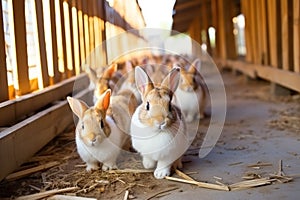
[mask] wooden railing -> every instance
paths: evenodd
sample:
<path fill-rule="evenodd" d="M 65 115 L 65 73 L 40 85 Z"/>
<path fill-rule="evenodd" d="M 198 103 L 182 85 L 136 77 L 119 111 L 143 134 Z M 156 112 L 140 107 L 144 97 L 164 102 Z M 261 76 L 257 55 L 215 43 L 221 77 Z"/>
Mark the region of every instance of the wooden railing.
<path fill-rule="evenodd" d="M 63 131 L 74 122 L 70 109 L 66 101 L 66 96 L 73 95 L 87 101 L 91 99 L 88 88 L 89 82 L 87 75 L 83 72 L 86 64 L 94 64 L 90 67 L 102 67 L 113 61 L 117 54 L 140 41 L 136 35 L 131 34 L 127 37 L 119 37 L 117 42 L 103 43 L 119 34 L 124 33 L 128 29 L 139 29 L 145 25 L 136 1 L 115 1 L 112 6 L 105 0 L 0 0 L 0 7 L 0 121 L 0 161 L 1 165 L 0 176 L 1 180 L 35 153 L 57 135 Z M 34 38 L 35 52 L 28 53 L 28 49 L 32 51 L 32 47 L 28 48 L 28 35 Z M 32 53 L 34 53 L 35 61 L 30 60 Z M 106 49 L 116 49 L 111 54 Z M 133 12 L 124 12 L 124 9 L 131 9 Z M 28 9 L 30 9 L 31 21 L 28 16 Z M 101 47 L 101 51 L 94 50 Z M 35 63 L 29 66 L 28 62 Z M 124 38 L 126 42 L 120 41 Z"/>

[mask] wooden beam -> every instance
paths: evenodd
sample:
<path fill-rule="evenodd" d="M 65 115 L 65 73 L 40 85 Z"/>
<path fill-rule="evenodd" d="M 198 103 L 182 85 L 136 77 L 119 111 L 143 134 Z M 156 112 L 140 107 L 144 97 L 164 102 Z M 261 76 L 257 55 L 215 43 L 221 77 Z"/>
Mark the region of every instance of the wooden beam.
<path fill-rule="evenodd" d="M 281 23 L 280 16 L 280 12 L 279 8 L 280 2 L 279 0 L 274 0 L 270 1 L 267 1 L 268 22 L 269 40 L 270 49 L 269 47 L 270 53 L 270 65 L 277 68 L 280 68 L 282 64 L 281 53 L 281 39 L 280 41 L 281 35 L 281 29 L 280 27 Z"/>
<path fill-rule="evenodd" d="M 42 1 L 35 1 L 36 18 L 37 22 L 37 31 L 38 43 L 37 45 L 40 57 L 39 56 L 40 61 L 41 75 L 43 87 L 45 87 L 49 86 L 49 82 L 48 67 L 46 49 L 45 37 L 44 24 L 43 5 Z"/>
<path fill-rule="evenodd" d="M 281 0 L 281 15 L 282 25 L 281 30 L 282 38 L 281 42 L 282 46 L 282 65 L 283 69 L 288 70 L 292 70 L 293 62 L 293 0 Z"/>
<path fill-rule="evenodd" d="M 56 136 L 64 131 L 69 125 L 73 123 L 73 115 L 66 100 L 64 100 L 59 102 L 53 106 L 40 112 L 9 128 L 1 132 L 0 139 L 0 164 L 1 162 L 0 181 L 4 178 L 32 156 L 45 145 Z M 86 100 L 89 96 L 91 92 L 86 89 L 77 94 L 76 98 L 83 98 Z"/>
<path fill-rule="evenodd" d="M 2 1 L 0 1 L 0 11 L 1 15 L 0 20 L 0 83 L 1 87 L 0 96 L 0 102 L 5 101 L 9 99 L 9 94 L 8 83 L 7 75 L 6 56 L 6 47 L 4 35 L 3 19 L 2 14 L 3 16 L 2 5 Z"/>
<path fill-rule="evenodd" d="M 257 64 L 248 63 L 239 61 L 231 60 L 218 60 L 217 58 L 216 62 L 221 64 L 223 67 L 227 67 L 238 70 L 239 71 L 246 74 L 253 78 L 254 78 L 258 77 L 269 81 L 280 85 L 298 92 L 300 92 L 300 74 L 298 73 L 293 72 L 275 68 L 272 66 L 268 66 Z"/>
<path fill-rule="evenodd" d="M 293 3 L 293 37 L 294 43 L 293 47 L 294 59 L 294 71 L 300 73 L 300 36 L 299 38 L 300 32 L 300 14 L 299 10 L 300 6 L 299 0 L 294 0 Z"/>
<path fill-rule="evenodd" d="M 17 80 L 18 84 L 18 88 L 16 88 L 16 94 L 19 95 L 23 95 L 28 93 L 31 92 L 30 87 L 30 85 L 28 67 L 27 43 L 26 40 L 26 32 L 25 11 L 25 0 L 11 0 L 13 13 L 14 32 L 15 50 L 14 50 L 16 61 L 16 66 L 17 68 L 14 75 Z"/>
<path fill-rule="evenodd" d="M 46 106 L 51 104 L 56 101 L 60 100 L 68 95 L 72 94 L 72 92 L 75 94 L 84 89 L 88 87 L 89 83 L 89 80 L 86 74 L 81 74 L 80 76 L 71 78 L 63 81 L 55 85 L 46 88 L 38 92 L 25 95 L 17 99 L 12 100 L 0 103 L 0 113 L 5 113 L 5 115 L 0 115 L 0 127 L 6 127 L 11 126 L 19 121 L 23 118 L 37 111 Z"/>

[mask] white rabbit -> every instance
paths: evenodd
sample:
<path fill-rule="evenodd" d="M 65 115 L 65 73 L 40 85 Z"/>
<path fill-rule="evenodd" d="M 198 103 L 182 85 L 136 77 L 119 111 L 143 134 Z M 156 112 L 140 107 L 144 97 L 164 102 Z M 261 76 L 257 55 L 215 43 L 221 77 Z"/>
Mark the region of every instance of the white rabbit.
<path fill-rule="evenodd" d="M 186 125 L 183 116 L 178 108 L 171 103 L 173 95 L 178 86 L 180 77 L 180 68 L 176 68 L 172 69 L 164 80 L 163 80 L 161 85 L 154 85 L 154 84 L 146 72 L 140 67 L 135 67 L 135 78 L 138 89 L 142 97 L 142 104 L 138 106 L 132 117 L 130 130 L 133 147 L 142 155 L 144 168 L 156 168 L 153 175 L 158 179 L 164 178 L 166 176 L 170 175 L 171 166 L 182 168 L 181 157 L 184 152 L 185 152 L 189 145 L 189 141 L 186 132 Z"/>
<path fill-rule="evenodd" d="M 200 74 L 201 62 L 199 59 L 196 59 L 190 66 L 187 70 L 183 67 L 181 69 L 181 80 L 179 84 L 178 88 L 175 93 L 174 103 L 179 107 L 184 115 L 187 122 L 191 122 L 196 119 L 200 119 L 204 118 L 204 111 L 206 104 L 206 90 L 204 82 Z"/>
<path fill-rule="evenodd" d="M 70 97 L 66 97 L 72 110 L 79 119 L 76 129 L 76 140 L 77 150 L 79 154 L 82 159 L 87 165 L 86 170 L 89 171 L 93 170 L 98 169 L 99 162 L 103 163 L 102 170 L 106 170 L 116 168 L 116 161 L 121 149 L 123 145 L 126 140 L 126 134 L 125 136 L 116 125 L 114 121 L 111 117 L 106 115 L 107 109 L 109 108 L 111 91 L 108 88 L 103 94 L 99 96 L 99 99 L 93 107 L 88 107 L 83 101 Z"/>

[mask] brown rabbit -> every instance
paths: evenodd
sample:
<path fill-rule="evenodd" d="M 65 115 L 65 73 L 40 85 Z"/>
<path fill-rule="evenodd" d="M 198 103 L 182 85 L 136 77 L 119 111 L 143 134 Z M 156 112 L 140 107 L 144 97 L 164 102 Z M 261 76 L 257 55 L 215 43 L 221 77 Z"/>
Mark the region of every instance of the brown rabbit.
<path fill-rule="evenodd" d="M 187 70 L 183 67 L 181 69 L 181 80 L 178 88 L 175 93 L 176 97 L 174 100 L 175 104 L 180 108 L 185 116 L 186 122 L 191 122 L 196 119 L 200 119 L 204 118 L 204 112 L 206 105 L 206 88 L 203 80 L 200 74 L 201 62 L 199 59 L 196 59 L 189 67 Z"/>

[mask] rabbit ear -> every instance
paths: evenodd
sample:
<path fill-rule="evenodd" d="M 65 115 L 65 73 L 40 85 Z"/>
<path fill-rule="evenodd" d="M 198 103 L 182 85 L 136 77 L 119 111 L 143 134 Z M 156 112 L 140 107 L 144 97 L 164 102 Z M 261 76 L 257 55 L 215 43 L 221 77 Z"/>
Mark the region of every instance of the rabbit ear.
<path fill-rule="evenodd" d="M 174 93 L 176 90 L 178 86 L 180 78 L 180 68 L 178 67 L 174 67 L 169 73 L 168 75 L 163 81 L 161 85 L 168 88 Z"/>
<path fill-rule="evenodd" d="M 111 78 L 116 71 L 117 71 L 118 65 L 115 63 L 114 63 L 110 65 L 105 71 L 103 75 L 104 78 Z"/>
<path fill-rule="evenodd" d="M 194 60 L 189 69 L 189 72 L 192 73 L 198 73 L 196 72 L 200 73 L 201 65 L 201 60 L 197 58 L 197 59 Z"/>
<path fill-rule="evenodd" d="M 96 71 L 89 66 L 86 66 L 85 70 L 89 77 L 92 82 L 96 84 L 98 80 L 98 79 Z"/>
<path fill-rule="evenodd" d="M 128 60 L 125 62 L 125 66 L 126 72 L 131 72 L 133 69 L 134 68 L 132 62 Z"/>
<path fill-rule="evenodd" d="M 148 92 L 154 88 L 154 86 L 149 76 L 148 75 L 141 67 L 137 66 L 135 69 L 135 77 L 136 85 L 139 91 L 143 96 L 148 93 Z"/>
<path fill-rule="evenodd" d="M 74 98 L 68 96 L 67 98 L 69 105 L 73 112 L 79 119 L 82 119 L 85 111 L 89 108 L 87 104 L 84 102 L 78 99 Z"/>
<path fill-rule="evenodd" d="M 108 108 L 110 103 L 111 90 L 109 89 L 108 89 L 102 94 L 101 95 L 95 105 L 95 107 L 96 109 L 102 111 L 100 110 L 105 110 L 105 112 Z"/>

